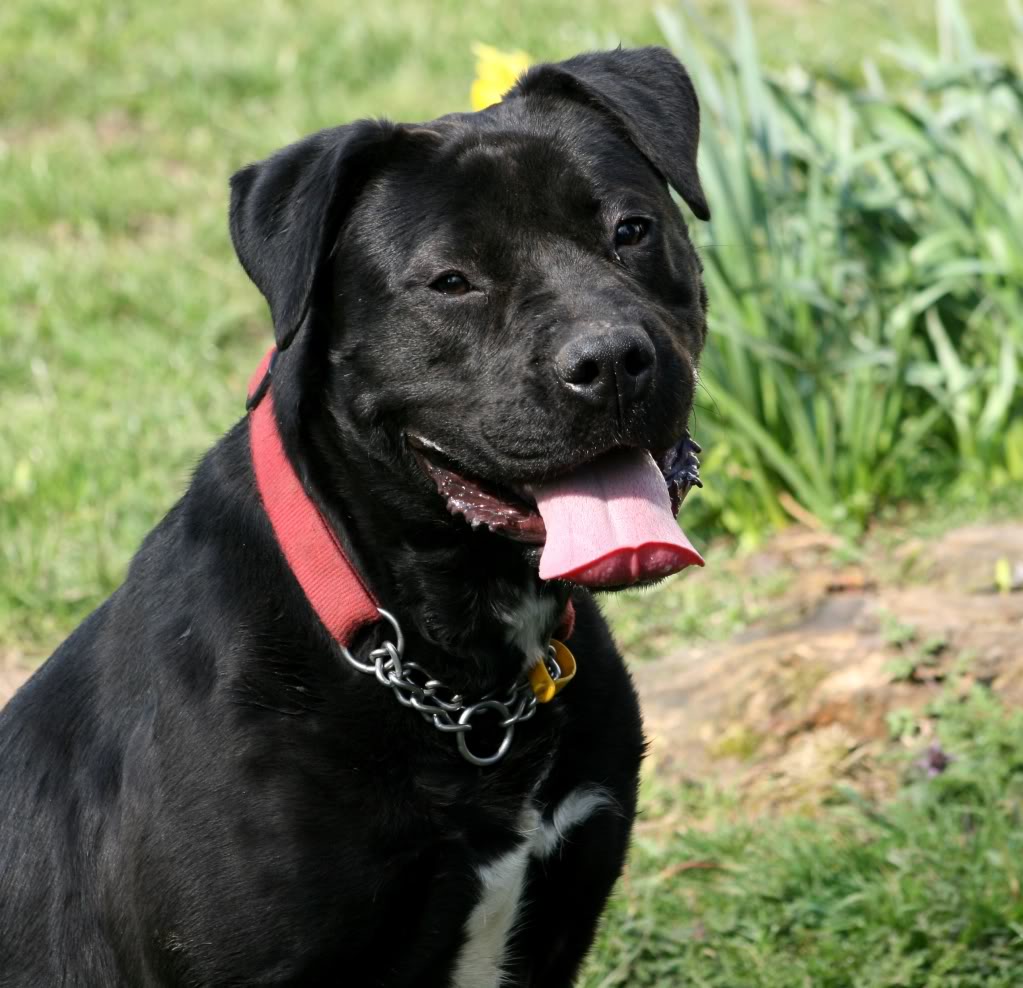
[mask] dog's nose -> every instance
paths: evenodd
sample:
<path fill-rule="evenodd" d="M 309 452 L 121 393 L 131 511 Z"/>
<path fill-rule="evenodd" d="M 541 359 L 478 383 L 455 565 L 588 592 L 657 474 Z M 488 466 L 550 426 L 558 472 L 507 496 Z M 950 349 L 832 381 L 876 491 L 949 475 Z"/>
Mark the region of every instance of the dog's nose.
<path fill-rule="evenodd" d="M 555 366 L 559 379 L 569 390 L 588 403 L 598 405 L 616 401 L 623 408 L 639 399 L 648 388 L 653 378 L 656 356 L 652 342 L 644 331 L 637 327 L 619 327 L 585 332 L 575 336 L 564 344 L 555 356 Z"/>

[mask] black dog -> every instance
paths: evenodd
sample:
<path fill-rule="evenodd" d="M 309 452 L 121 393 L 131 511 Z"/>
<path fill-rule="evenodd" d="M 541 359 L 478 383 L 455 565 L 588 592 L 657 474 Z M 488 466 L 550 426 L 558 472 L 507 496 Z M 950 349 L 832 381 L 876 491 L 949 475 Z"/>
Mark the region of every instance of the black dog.
<path fill-rule="evenodd" d="M 123 586 L 73 633 L 0 715 L 0 986 L 148 986 L 564 986 L 572 984 L 627 851 L 644 742 L 632 684 L 586 586 L 607 588 L 654 579 L 699 559 L 673 523 L 679 500 L 694 477 L 686 436 L 707 309 L 699 263 L 668 185 L 704 220 L 709 215 L 696 170 L 699 108 L 686 72 L 664 49 L 595 53 L 532 69 L 498 106 L 410 127 L 368 120 L 318 133 L 235 175 L 230 229 L 241 263 L 270 303 L 278 348 L 271 367 L 254 379 L 250 413 L 204 458 L 186 494 L 141 546 Z M 557 631 L 579 659 L 577 677 L 550 700 L 574 664 Z"/>

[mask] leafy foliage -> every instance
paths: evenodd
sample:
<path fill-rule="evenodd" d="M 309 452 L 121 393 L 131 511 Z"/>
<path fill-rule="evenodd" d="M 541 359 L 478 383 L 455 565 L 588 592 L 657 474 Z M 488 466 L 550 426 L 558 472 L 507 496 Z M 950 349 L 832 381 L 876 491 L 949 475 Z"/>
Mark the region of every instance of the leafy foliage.
<path fill-rule="evenodd" d="M 733 42 L 697 43 L 708 32 L 688 29 L 696 17 L 662 13 L 664 34 L 690 69 L 704 106 L 701 171 L 714 214 L 703 253 L 712 308 L 712 341 L 704 362 L 704 396 L 696 432 L 707 446 L 705 506 L 726 529 L 750 537 L 793 516 L 855 531 L 884 504 L 967 483 L 978 489 L 1023 483 L 1023 297 L 1019 292 L 1023 249 L 1023 81 L 1019 65 L 978 52 L 957 0 L 938 0 L 939 43 L 937 53 L 912 45 L 882 49 L 899 70 L 895 88 L 889 89 L 874 64 L 865 64 L 863 85 L 822 69 L 777 75 L 761 65 L 747 7 L 735 2 Z"/>

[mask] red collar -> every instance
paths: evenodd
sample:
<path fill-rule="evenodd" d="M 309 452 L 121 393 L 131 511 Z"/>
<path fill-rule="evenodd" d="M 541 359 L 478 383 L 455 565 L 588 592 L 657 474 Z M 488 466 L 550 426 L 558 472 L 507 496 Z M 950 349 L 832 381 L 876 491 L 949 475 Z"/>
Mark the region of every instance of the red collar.
<path fill-rule="evenodd" d="M 262 361 L 249 385 L 250 406 L 249 421 L 250 443 L 257 488 L 279 545 L 291 570 L 320 620 L 333 637 L 344 646 L 350 645 L 359 628 L 379 620 L 378 606 L 362 579 L 345 554 L 332 531 L 307 493 L 285 452 L 274 412 L 272 390 L 269 386 L 270 364 L 277 350 L 271 348 Z"/>
<path fill-rule="evenodd" d="M 248 400 L 250 444 L 257 488 L 279 545 L 291 570 L 323 625 L 342 646 L 348 647 L 361 627 L 381 620 L 377 602 L 344 552 L 335 535 L 307 493 L 286 454 L 276 420 L 270 383 L 276 348 L 270 348 L 250 381 Z M 573 604 L 569 599 L 556 635 L 564 641 L 571 636 L 575 617 Z"/>

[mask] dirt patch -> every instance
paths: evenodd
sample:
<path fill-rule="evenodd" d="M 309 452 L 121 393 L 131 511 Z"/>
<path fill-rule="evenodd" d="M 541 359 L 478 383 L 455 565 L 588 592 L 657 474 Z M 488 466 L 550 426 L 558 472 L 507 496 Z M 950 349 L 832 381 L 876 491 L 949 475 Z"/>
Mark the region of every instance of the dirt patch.
<path fill-rule="evenodd" d="M 816 806 L 841 781 L 872 795 L 884 795 L 905 769 L 905 759 L 890 757 L 897 748 L 926 749 L 932 725 L 926 713 L 936 697 L 970 689 L 976 682 L 992 688 L 1011 703 L 1023 702 L 1023 594 L 1018 577 L 1023 570 L 1023 524 L 961 528 L 935 540 L 910 540 L 872 556 L 877 562 L 852 567 L 834 564 L 828 539 L 815 547 L 813 536 L 787 536 L 749 562 L 750 567 L 792 566 L 798 575 L 769 618 L 730 642 L 686 650 L 634 667 L 655 762 L 670 777 L 718 781 L 737 787 L 757 808 Z"/>

